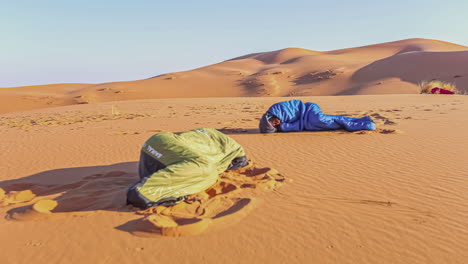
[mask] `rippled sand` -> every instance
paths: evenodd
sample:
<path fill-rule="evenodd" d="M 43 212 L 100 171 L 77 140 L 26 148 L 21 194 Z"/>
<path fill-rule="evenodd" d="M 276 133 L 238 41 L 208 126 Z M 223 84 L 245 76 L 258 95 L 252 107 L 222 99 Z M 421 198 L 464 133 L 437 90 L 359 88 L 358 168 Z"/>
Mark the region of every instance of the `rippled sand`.
<path fill-rule="evenodd" d="M 378 131 L 349 133 L 344 131 L 291 133 L 264 135 L 257 132 L 258 117 L 272 104 L 285 98 L 233 98 L 140 100 L 69 106 L 0 115 L 1 146 L 0 191 L 0 214 L 6 217 L 0 220 L 0 256 L 4 263 L 133 263 L 137 262 L 280 263 L 463 263 L 467 259 L 468 223 L 468 165 L 466 160 L 468 143 L 466 139 L 468 99 L 464 96 L 422 95 L 381 95 L 377 96 L 307 97 L 299 99 L 318 103 L 325 113 L 357 116 L 370 115 L 378 124 Z M 255 181 L 245 171 L 230 180 L 222 180 L 197 204 L 186 204 L 162 213 L 156 209 L 142 212 L 125 205 L 125 188 L 137 180 L 136 163 L 142 143 L 153 134 L 162 131 L 182 131 L 199 127 L 214 127 L 228 134 L 245 147 L 248 156 L 260 170 L 257 175 L 267 175 L 269 168 L 289 181 L 278 186 L 274 183 Z M 170 228 L 175 223 L 189 228 Z M 163 219 L 151 215 L 164 215 L 173 218 Z"/>

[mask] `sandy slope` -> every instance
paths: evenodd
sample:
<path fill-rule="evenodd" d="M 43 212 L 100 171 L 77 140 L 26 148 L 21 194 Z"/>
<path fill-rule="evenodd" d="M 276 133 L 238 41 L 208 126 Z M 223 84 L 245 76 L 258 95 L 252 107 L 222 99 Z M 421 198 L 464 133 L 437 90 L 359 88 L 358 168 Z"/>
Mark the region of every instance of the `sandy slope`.
<path fill-rule="evenodd" d="M 264 96 L 354 95 L 359 94 L 411 94 L 418 93 L 417 83 L 426 80 L 438 79 L 455 83 L 464 94 L 468 91 L 468 47 L 442 41 L 423 39 L 410 39 L 361 47 L 324 52 L 295 48 L 246 55 L 216 64 L 184 72 L 171 73 L 142 80 L 96 84 L 75 84 L 47 85 L 0 90 L 0 112 L 7 112 L 63 105 L 137 99 L 168 98 Z"/>
<path fill-rule="evenodd" d="M 326 113 L 372 116 L 379 124 L 379 131 L 367 133 L 327 132 L 262 135 L 257 132 L 257 118 L 268 106 L 282 98 L 229 98 L 144 100 L 69 106 L 0 115 L 1 146 L 0 187 L 8 191 L 26 189 L 49 194 L 34 199 L 57 199 L 62 206 L 46 217 L 28 221 L 0 220 L 1 263 L 311 263 L 463 263 L 467 258 L 468 223 L 467 143 L 466 139 L 468 100 L 465 96 L 405 95 L 354 96 L 301 98 L 319 103 Z M 222 224 L 199 235 L 175 238 L 158 236 L 145 238 L 131 234 L 143 217 L 124 205 L 124 194 L 127 186 L 137 179 L 135 171 L 140 146 L 149 136 L 160 131 L 181 131 L 198 127 L 214 127 L 228 133 L 244 146 L 249 156 L 261 167 L 274 168 L 292 181 L 272 191 L 254 190 L 243 194 L 257 201 L 240 222 Z M 25 210 L 29 202 L 0 207 L 1 216 Z"/>

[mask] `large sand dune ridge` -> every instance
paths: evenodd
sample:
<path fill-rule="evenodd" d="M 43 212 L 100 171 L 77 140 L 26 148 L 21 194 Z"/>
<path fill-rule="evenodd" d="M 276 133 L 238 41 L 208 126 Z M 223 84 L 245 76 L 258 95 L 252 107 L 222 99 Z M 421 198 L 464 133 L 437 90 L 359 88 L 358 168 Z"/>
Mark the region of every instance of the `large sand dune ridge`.
<path fill-rule="evenodd" d="M 462 93 L 468 92 L 468 47 L 442 41 L 425 39 L 408 39 L 404 40 L 353 48 L 322 52 L 299 48 L 288 48 L 275 51 L 256 53 L 238 57 L 226 61 L 192 70 L 165 74 L 142 80 L 93 84 L 56 84 L 13 88 L 0 90 L 0 112 L 7 112 L 73 104 L 82 104 L 113 101 L 159 98 L 231 97 L 298 96 L 376 94 L 414 94 L 419 92 L 418 83 L 424 81 L 435 79 L 451 82 L 458 86 Z"/>

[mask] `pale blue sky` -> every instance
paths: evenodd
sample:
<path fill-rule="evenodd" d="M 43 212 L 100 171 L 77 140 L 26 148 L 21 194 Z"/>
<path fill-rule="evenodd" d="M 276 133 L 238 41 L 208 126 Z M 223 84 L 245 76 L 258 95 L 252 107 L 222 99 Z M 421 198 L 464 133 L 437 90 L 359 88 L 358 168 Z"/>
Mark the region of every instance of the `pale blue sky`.
<path fill-rule="evenodd" d="M 86 0 L 74 1 L 28 0 L 0 0 L 0 87 L 69 82 L 80 82 L 93 83 L 113 81 L 143 79 L 164 73 L 192 69 L 250 53 L 275 50 L 288 47 L 298 47 L 321 51 L 352 47 L 416 37 L 438 39 L 468 46 L 468 0 L 433 1 L 429 0 L 401 0 L 385 1 L 355 0 L 303 1 L 299 0 L 279 1 L 274 0 L 230 1 L 217 0 L 209 1 L 160 1 L 156 0 L 112 1 Z"/>

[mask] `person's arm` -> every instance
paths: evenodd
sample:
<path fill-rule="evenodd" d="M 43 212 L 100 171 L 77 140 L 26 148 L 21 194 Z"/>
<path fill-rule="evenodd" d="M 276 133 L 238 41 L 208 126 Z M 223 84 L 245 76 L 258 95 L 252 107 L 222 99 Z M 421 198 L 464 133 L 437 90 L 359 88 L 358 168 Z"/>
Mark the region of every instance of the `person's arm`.
<path fill-rule="evenodd" d="M 219 161 L 218 166 L 218 172 L 229 170 L 236 170 L 248 165 L 248 160 L 245 152 L 243 147 L 237 142 L 232 138 L 225 134 L 219 131 L 214 129 L 209 129 L 217 139 L 219 145 L 225 156 Z"/>
<path fill-rule="evenodd" d="M 214 139 L 218 145 L 219 145 L 220 149 L 224 151 L 227 157 L 227 159 L 231 160 L 235 158 L 241 157 L 246 155 L 243 147 L 236 141 L 232 138 L 225 134 L 215 129 L 205 129 L 210 132 L 214 138 Z"/>
<path fill-rule="evenodd" d="M 284 123 L 284 122 L 280 124 L 280 128 L 282 132 L 295 132 L 302 131 L 301 122 L 301 120 L 299 119 L 294 122 L 286 123 Z"/>
<path fill-rule="evenodd" d="M 152 175 L 142 180 L 130 188 L 127 194 L 127 201 L 135 206 L 142 208 L 153 206 L 159 201 L 191 194 L 203 191 L 216 182 L 218 174 L 216 170 L 205 161 L 197 159 L 195 160 L 188 160 L 173 164 L 152 174 Z"/>
<path fill-rule="evenodd" d="M 302 101 L 298 100 L 292 100 L 288 101 L 285 101 L 277 103 L 273 105 L 268 109 L 267 113 L 277 117 L 282 122 L 287 123 L 291 123 L 301 119 L 302 114 L 304 109 L 304 104 Z"/>

